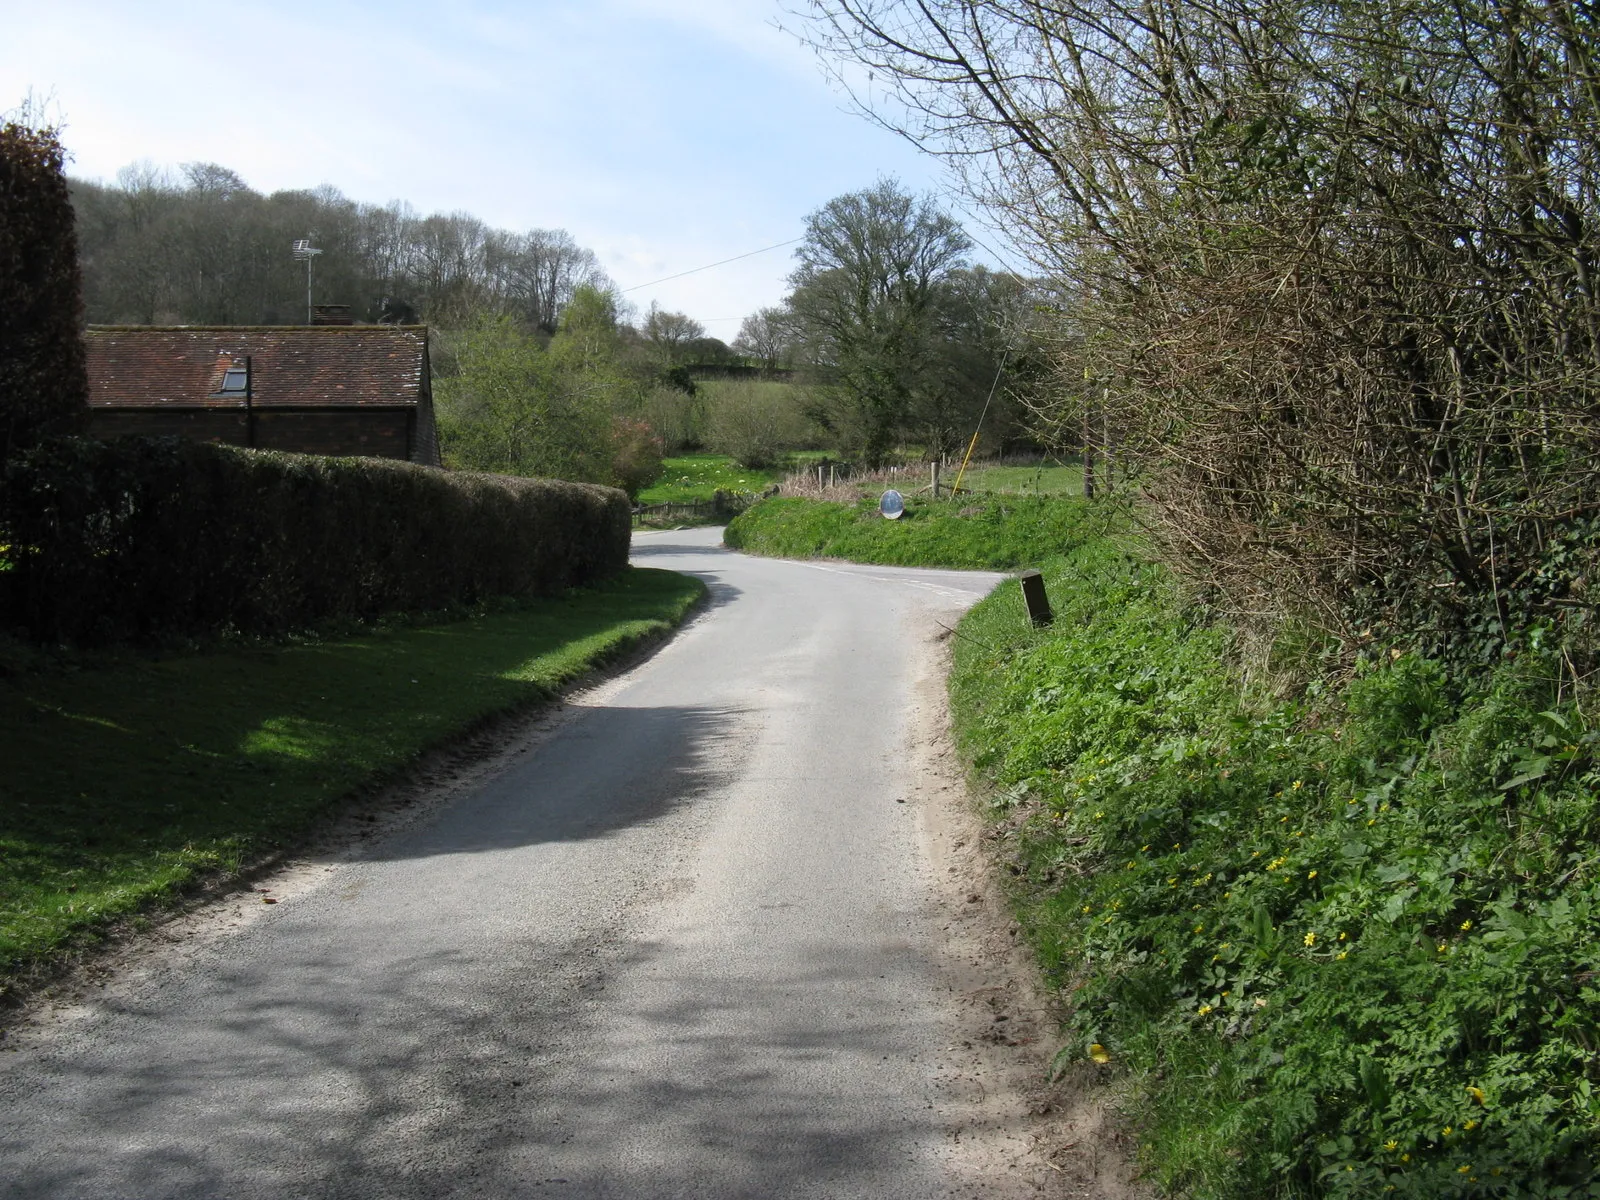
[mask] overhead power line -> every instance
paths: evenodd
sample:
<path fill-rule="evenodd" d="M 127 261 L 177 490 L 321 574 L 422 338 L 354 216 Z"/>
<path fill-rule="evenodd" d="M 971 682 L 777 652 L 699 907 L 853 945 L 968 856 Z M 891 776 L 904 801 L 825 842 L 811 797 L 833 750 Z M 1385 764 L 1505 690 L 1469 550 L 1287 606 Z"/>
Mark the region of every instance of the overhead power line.
<path fill-rule="evenodd" d="M 663 283 L 774 250 L 804 240 L 798 237 L 792 239 L 716 262 L 698 267 L 642 284 L 622 289 L 622 294 Z"/>

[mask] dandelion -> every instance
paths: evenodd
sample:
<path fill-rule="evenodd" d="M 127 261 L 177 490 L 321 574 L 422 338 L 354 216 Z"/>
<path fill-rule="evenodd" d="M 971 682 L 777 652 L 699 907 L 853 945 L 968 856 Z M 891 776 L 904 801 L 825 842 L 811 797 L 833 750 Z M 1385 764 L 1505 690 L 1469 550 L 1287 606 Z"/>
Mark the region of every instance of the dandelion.
<path fill-rule="evenodd" d="M 1315 945 L 1317 938 L 1315 932 L 1308 932 L 1305 936 L 1303 940 L 1305 946 L 1310 947 Z"/>
<path fill-rule="evenodd" d="M 1397 1140 L 1391 1139 L 1384 1144 L 1385 1151 L 1392 1152 L 1399 1148 Z"/>
<path fill-rule="evenodd" d="M 1213 1006 L 1208 1003 L 1200 1006 L 1197 1013 L 1202 1016 L 1206 1015 L 1213 1011 Z"/>
<path fill-rule="evenodd" d="M 1448 944 L 1444 942 L 1437 943 L 1437 953 L 1443 954 L 1448 952 Z"/>
<path fill-rule="evenodd" d="M 1303 780 L 1297 779 L 1291 784 L 1292 790 L 1300 790 L 1303 786 Z"/>
<path fill-rule="evenodd" d="M 1442 1136 L 1447 1137 L 1451 1135 L 1454 1131 L 1452 1126 L 1447 1125 L 1442 1130 Z"/>
<path fill-rule="evenodd" d="M 1473 923 L 1469 918 L 1461 923 L 1460 928 L 1463 932 L 1470 931 L 1473 925 Z"/>
<path fill-rule="evenodd" d="M 1309 871 L 1307 877 L 1309 879 L 1315 879 L 1318 875 L 1318 871 L 1314 869 Z"/>

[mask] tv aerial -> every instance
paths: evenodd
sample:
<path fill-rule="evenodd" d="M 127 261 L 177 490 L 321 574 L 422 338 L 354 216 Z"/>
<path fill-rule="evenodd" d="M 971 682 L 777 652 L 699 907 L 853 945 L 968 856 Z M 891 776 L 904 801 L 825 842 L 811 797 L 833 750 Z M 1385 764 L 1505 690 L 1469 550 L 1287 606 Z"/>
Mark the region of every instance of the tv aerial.
<path fill-rule="evenodd" d="M 304 261 L 306 269 L 306 325 L 313 325 L 312 280 L 312 259 L 323 252 L 319 248 L 312 247 L 310 238 L 295 240 L 292 245 L 292 255 L 295 261 Z"/>

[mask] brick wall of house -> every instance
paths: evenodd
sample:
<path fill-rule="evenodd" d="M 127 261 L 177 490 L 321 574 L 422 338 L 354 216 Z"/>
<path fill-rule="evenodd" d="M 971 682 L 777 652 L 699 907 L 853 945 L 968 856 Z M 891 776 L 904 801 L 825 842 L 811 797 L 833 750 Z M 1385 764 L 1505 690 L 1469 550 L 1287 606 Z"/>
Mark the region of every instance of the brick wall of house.
<path fill-rule="evenodd" d="M 255 410 L 255 448 L 286 450 L 300 453 L 367 456 L 403 459 L 410 457 L 411 411 L 403 409 L 332 410 L 312 412 L 288 412 L 259 409 Z M 147 436 L 173 436 L 245 446 L 251 444 L 246 414 L 238 409 L 141 410 L 97 408 L 92 411 L 90 435 L 102 439 L 128 434 Z"/>

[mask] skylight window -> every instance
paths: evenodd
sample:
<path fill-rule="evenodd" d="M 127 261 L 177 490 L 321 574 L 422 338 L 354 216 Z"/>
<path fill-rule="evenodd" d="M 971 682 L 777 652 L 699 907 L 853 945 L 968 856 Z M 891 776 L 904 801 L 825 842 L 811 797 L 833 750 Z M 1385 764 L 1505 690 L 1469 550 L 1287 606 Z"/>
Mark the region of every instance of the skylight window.
<path fill-rule="evenodd" d="M 247 390 L 247 370 L 243 367 L 230 367 L 224 370 L 222 381 L 217 394 L 236 394 L 243 395 Z"/>

